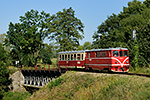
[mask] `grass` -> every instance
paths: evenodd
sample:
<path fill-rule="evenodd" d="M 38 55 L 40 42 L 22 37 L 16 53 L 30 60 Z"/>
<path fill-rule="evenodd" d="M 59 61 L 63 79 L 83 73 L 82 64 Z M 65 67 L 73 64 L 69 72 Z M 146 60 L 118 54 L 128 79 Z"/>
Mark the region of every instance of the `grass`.
<path fill-rule="evenodd" d="M 18 92 L 8 92 L 4 94 L 4 96 L 3 100 L 23 100 L 31 96 L 31 94 L 27 92 L 22 93 Z"/>
<path fill-rule="evenodd" d="M 148 67 L 135 67 L 137 68 L 130 67 L 130 69 L 129 73 L 132 72 L 132 73 L 145 74 L 149 74 L 150 76 L 150 68 Z"/>
<path fill-rule="evenodd" d="M 135 100 L 140 99 L 150 99 L 150 79 L 148 78 L 141 77 L 135 76 L 122 76 L 114 75 L 108 76 L 108 75 L 92 74 L 84 73 L 86 74 L 70 71 L 72 72 L 68 72 L 57 79 L 53 82 L 51 83 L 32 95 L 30 98 L 26 98 L 29 100 L 54 100 L 99 100 L 104 100 L 108 99 L 115 100 L 125 99 L 126 100 L 131 99 Z"/>

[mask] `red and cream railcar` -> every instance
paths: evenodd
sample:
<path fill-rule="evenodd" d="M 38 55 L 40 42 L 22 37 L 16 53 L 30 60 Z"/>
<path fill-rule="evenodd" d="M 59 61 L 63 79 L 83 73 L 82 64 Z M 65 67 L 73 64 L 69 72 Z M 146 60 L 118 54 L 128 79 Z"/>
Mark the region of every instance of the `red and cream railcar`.
<path fill-rule="evenodd" d="M 61 52 L 58 53 L 58 66 L 61 67 L 68 67 L 70 68 L 75 67 L 79 68 L 78 67 L 87 69 L 102 70 L 107 70 L 115 72 L 125 72 L 129 71 L 129 52 L 127 48 L 110 48 L 108 49 L 99 49 L 89 50 L 77 51 Z"/>
<path fill-rule="evenodd" d="M 85 66 L 85 50 L 81 50 L 83 51 L 73 51 L 59 52 L 58 55 L 57 62 L 59 67 L 62 68 L 82 68 L 80 67 L 84 68 Z"/>
<path fill-rule="evenodd" d="M 125 72 L 129 71 L 129 52 L 127 48 L 111 48 L 107 49 L 102 49 L 90 50 L 86 50 L 85 66 L 88 68 L 91 68 L 97 70 L 104 70 L 106 69 L 110 71 L 117 72 Z"/>

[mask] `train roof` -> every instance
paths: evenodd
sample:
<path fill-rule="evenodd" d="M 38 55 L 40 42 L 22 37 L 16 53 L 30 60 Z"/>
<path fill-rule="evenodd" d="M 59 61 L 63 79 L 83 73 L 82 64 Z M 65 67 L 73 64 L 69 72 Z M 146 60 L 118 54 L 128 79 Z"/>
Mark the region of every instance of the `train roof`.
<path fill-rule="evenodd" d="M 60 52 L 57 54 L 62 54 L 75 53 L 84 53 L 85 51 L 86 50 L 81 50 L 79 51 L 66 51 Z"/>
<path fill-rule="evenodd" d="M 118 48 L 114 48 L 102 49 L 95 49 L 89 50 L 85 50 L 86 52 L 91 51 L 103 51 L 116 50 L 129 50 L 126 48 L 116 47 Z"/>
<path fill-rule="evenodd" d="M 116 50 L 121 50 L 119 49 L 124 50 L 129 50 L 126 48 L 117 47 L 119 48 L 114 48 L 102 49 L 98 49 L 86 50 L 74 51 L 66 51 L 60 52 L 57 54 L 62 54 L 75 53 L 81 53 L 93 51 L 103 51 Z"/>

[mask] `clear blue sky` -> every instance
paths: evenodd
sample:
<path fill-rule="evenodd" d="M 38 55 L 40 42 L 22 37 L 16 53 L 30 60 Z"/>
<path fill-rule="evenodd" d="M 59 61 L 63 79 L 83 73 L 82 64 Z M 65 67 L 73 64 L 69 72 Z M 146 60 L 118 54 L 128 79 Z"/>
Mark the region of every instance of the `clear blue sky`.
<path fill-rule="evenodd" d="M 32 10 L 30 9 L 38 10 L 40 13 L 42 10 L 46 12 L 46 13 L 50 13 L 51 15 L 57 13 L 58 11 L 62 11 L 62 9 L 66 8 L 67 10 L 70 6 L 71 7 L 75 10 L 75 14 L 77 18 L 78 18 L 83 22 L 85 27 L 84 29 L 85 35 L 84 33 L 85 38 L 82 40 L 80 42 L 81 45 L 85 43 L 84 42 L 88 41 L 90 42 L 94 41 L 92 39 L 93 32 L 97 30 L 97 28 L 101 23 L 107 19 L 107 16 L 109 16 L 113 13 L 117 14 L 121 12 L 119 11 L 123 11 L 123 6 L 127 7 L 127 3 L 133 0 L 0 0 L 0 34 L 4 33 L 8 30 L 8 26 L 10 22 L 17 23 L 19 22 L 19 16 L 23 16 L 26 12 Z M 142 1 L 144 0 L 140 0 L 138 1 Z M 49 43 L 48 41 L 45 42 Z"/>

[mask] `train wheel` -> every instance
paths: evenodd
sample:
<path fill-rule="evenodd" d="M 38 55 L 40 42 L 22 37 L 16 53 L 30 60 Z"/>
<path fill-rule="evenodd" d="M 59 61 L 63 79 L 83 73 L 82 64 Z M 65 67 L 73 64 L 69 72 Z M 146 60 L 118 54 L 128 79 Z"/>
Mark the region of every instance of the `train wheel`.
<path fill-rule="evenodd" d="M 87 71 L 92 71 L 94 70 L 90 67 L 86 66 L 84 70 Z"/>

